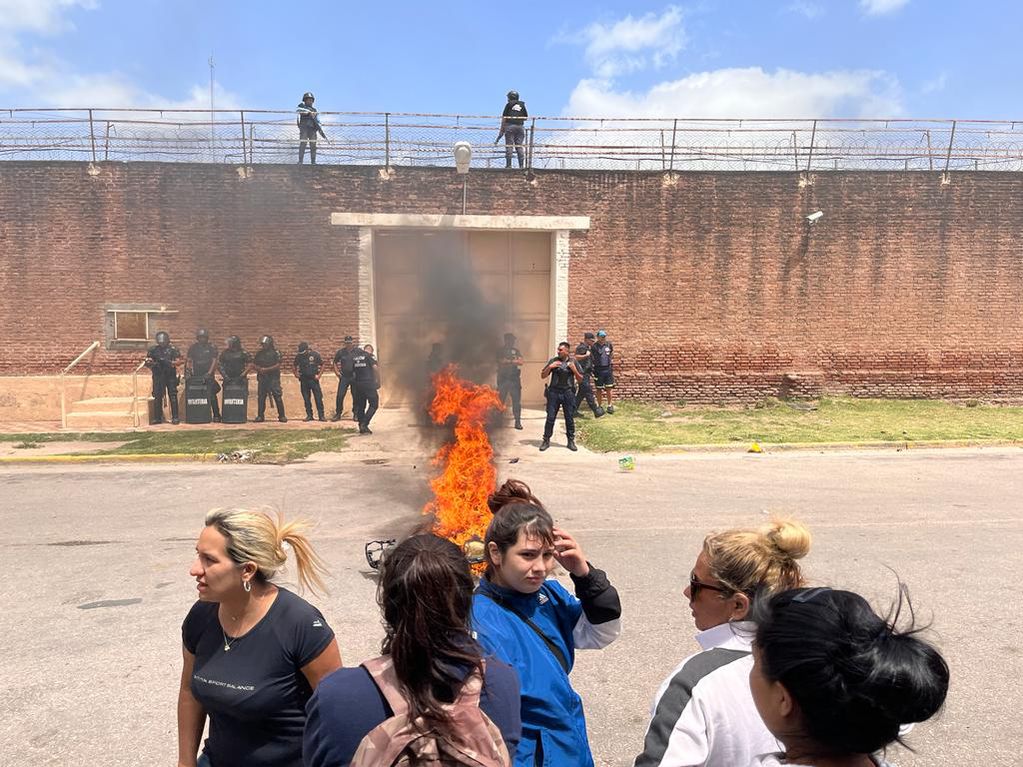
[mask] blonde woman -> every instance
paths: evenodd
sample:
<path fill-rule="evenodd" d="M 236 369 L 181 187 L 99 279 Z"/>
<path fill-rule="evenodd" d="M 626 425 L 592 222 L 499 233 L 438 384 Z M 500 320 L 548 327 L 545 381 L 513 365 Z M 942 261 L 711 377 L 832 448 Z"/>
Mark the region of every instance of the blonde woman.
<path fill-rule="evenodd" d="M 734 767 L 751 764 L 759 754 L 778 751 L 778 744 L 759 717 L 749 689 L 749 674 L 753 664 L 750 645 L 756 628 L 748 619 L 754 598 L 804 585 L 798 560 L 809 552 L 811 537 L 805 526 L 790 520 L 776 520 L 761 529 L 734 529 L 707 536 L 691 571 L 689 581 L 684 590 L 697 630 L 701 651 L 686 658 L 661 685 L 656 697 L 642 753 L 634 760 L 635 767 Z"/>
<path fill-rule="evenodd" d="M 196 557 L 189 574 L 196 579 L 199 601 L 194 604 L 182 626 L 184 660 L 178 699 L 178 767 L 301 767 L 305 705 L 321 679 L 342 666 L 335 636 L 319 611 L 297 595 L 271 581 L 286 563 L 285 542 L 291 547 L 301 588 L 322 589 L 324 568 L 303 532 L 305 524 L 275 519 L 260 511 L 228 509 L 209 511 L 196 545 Z M 209 735 L 197 760 L 206 718 L 210 720 Z"/>

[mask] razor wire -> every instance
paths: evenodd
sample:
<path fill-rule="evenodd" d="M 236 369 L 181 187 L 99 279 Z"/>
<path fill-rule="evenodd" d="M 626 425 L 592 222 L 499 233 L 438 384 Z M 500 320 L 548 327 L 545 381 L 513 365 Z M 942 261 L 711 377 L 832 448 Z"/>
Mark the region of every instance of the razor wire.
<path fill-rule="evenodd" d="M 526 119 L 523 149 L 529 169 L 686 172 L 684 171 L 783 171 L 814 172 L 859 170 L 918 171 L 1023 171 L 1023 122 L 960 120 L 605 118 L 533 117 Z M 295 112 L 256 110 L 13 109 L 0 111 L 0 161 L 181 162 L 251 165 L 298 162 L 298 130 Z M 471 144 L 473 168 L 504 168 L 507 149 L 503 138 L 497 142 L 500 116 L 396 113 L 319 112 L 326 138 L 317 140 L 317 164 L 398 167 L 453 167 L 452 145 L 463 140 Z"/>

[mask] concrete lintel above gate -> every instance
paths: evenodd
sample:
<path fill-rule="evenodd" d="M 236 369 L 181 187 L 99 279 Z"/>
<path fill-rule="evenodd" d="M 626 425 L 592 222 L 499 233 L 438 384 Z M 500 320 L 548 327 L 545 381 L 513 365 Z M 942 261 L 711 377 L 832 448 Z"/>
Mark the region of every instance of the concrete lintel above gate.
<path fill-rule="evenodd" d="M 433 214 L 377 213 L 335 212 L 331 214 L 331 224 L 337 226 L 349 226 L 379 228 L 452 228 L 456 229 L 537 231 L 588 230 L 590 226 L 590 216 L 539 216 L 517 215 L 455 215 Z"/>

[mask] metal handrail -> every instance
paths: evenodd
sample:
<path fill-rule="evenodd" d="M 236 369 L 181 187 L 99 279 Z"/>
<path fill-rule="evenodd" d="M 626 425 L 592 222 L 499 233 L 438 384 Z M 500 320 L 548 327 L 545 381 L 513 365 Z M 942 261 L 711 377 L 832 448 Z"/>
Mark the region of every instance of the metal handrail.
<path fill-rule="evenodd" d="M 137 379 L 139 371 L 146 365 L 147 359 L 144 359 L 134 370 L 132 374 L 132 383 L 133 397 L 132 408 L 133 424 L 135 428 L 139 427 L 141 423 L 138 410 L 138 406 L 139 396 Z"/>
<path fill-rule="evenodd" d="M 67 426 L 66 397 L 66 375 L 84 358 L 90 353 L 100 346 L 99 340 L 93 342 L 60 373 L 60 381 L 61 397 L 60 401 L 61 407 L 61 428 L 66 430 Z"/>

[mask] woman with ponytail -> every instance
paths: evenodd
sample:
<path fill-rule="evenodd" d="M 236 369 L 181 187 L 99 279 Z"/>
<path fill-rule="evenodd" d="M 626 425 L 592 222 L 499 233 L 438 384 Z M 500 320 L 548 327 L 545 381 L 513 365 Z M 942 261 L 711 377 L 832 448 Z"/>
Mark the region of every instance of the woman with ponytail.
<path fill-rule="evenodd" d="M 305 524 L 257 511 L 220 509 L 209 512 L 196 545 L 196 558 L 189 573 L 197 581 L 198 599 L 182 625 L 184 662 L 178 698 L 178 766 L 187 767 L 301 767 L 305 704 L 322 678 L 340 667 L 341 660 L 334 634 L 319 611 L 296 594 L 272 582 L 287 560 L 286 543 L 295 559 L 298 582 L 303 589 L 322 590 L 325 568 L 304 534 Z M 209 735 L 199 754 L 206 718 L 210 720 Z"/>
<path fill-rule="evenodd" d="M 804 584 L 798 560 L 809 552 L 811 537 L 805 527 L 791 520 L 778 519 L 758 529 L 732 529 L 706 536 L 684 591 L 698 633 L 696 639 L 702 651 L 689 656 L 665 679 L 657 693 L 642 752 L 635 760 L 634 767 L 734 767 L 751 764 L 758 755 L 777 750 L 778 744 L 758 715 L 747 683 L 752 666 L 751 643 L 755 626 L 749 616 L 755 598 Z"/>
<path fill-rule="evenodd" d="M 485 654 L 469 629 L 474 577 L 463 551 L 455 544 L 429 533 L 408 537 L 383 558 L 377 596 L 384 622 L 383 655 L 355 668 L 344 668 L 324 680 L 308 704 L 304 749 L 305 767 L 346 767 L 353 761 L 392 764 L 392 760 L 372 759 L 369 753 L 377 746 L 404 749 L 412 727 L 421 738 L 465 745 L 466 740 L 482 741 L 474 750 L 481 756 L 474 764 L 509 764 L 520 737 L 519 682 L 513 668 Z M 477 685 L 478 705 L 468 710 L 454 705 L 469 682 Z M 386 722 L 396 723 L 396 713 L 390 704 L 395 692 L 400 693 L 404 729 L 386 730 Z M 493 724 L 504 742 L 502 746 L 486 726 Z"/>
<path fill-rule="evenodd" d="M 900 586 L 899 602 L 892 617 L 882 619 L 859 594 L 827 588 L 798 589 L 784 592 L 758 604 L 754 612 L 757 627 L 754 649 L 755 662 L 749 678 L 753 700 L 766 726 L 783 745 L 779 752 L 764 756 L 757 764 L 766 767 L 886 767 L 882 753 L 891 743 L 901 743 L 908 724 L 922 722 L 935 715 L 944 704 L 949 682 L 949 669 L 939 651 L 916 635 L 920 632 L 911 625 L 901 631 L 897 626 L 902 606 L 910 606 L 905 586 Z"/>

